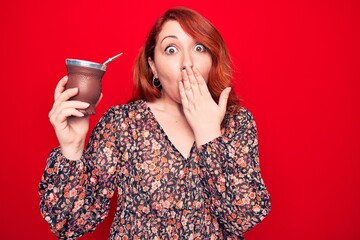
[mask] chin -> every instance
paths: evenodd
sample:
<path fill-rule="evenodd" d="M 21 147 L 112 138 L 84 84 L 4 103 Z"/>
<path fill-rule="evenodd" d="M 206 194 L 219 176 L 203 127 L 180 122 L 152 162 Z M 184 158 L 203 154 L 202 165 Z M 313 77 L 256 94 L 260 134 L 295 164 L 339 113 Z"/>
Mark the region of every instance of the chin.
<path fill-rule="evenodd" d="M 182 103 L 181 99 L 180 94 L 178 94 L 174 95 L 172 98 L 171 96 L 172 101 L 176 103 L 181 105 Z"/>
<path fill-rule="evenodd" d="M 182 105 L 182 102 L 180 98 L 175 98 L 174 101 L 175 102 L 180 105 Z"/>

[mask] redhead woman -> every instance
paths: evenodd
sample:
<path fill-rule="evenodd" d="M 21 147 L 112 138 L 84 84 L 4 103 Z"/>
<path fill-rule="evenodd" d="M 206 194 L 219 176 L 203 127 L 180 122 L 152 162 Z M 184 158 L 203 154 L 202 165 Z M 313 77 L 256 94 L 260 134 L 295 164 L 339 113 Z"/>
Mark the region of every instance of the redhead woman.
<path fill-rule="evenodd" d="M 55 90 L 55 101 L 49 115 L 60 145 L 51 151 L 39 188 L 41 199 L 40 207 L 43 217 L 50 225 L 52 231 L 61 239 L 75 239 L 93 230 L 108 214 L 110 200 L 116 189 L 118 193 L 117 207 L 110 234 L 109 239 L 244 239 L 243 234 L 262 220 L 270 212 L 270 197 L 261 177 L 259 163 L 256 124 L 250 112 L 241 106 L 236 95 L 232 90 L 232 70 L 229 55 L 222 37 L 209 21 L 195 11 L 185 8 L 173 8 L 159 18 L 151 30 L 144 46 L 138 56 L 134 70 L 134 80 L 135 90 L 132 98 L 127 104 L 115 105 L 105 112 L 91 134 L 89 144 L 84 144 L 90 120 L 78 110 L 87 108 L 87 103 L 68 100 L 77 93 L 77 89 L 64 90 L 67 76 L 60 80 Z"/>

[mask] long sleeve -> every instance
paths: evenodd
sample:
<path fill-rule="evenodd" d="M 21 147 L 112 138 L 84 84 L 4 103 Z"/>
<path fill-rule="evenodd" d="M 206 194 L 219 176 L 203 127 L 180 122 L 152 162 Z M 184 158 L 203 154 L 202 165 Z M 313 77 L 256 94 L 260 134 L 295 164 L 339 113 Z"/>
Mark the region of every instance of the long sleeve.
<path fill-rule="evenodd" d="M 237 114 L 228 116 L 226 120 L 223 135 L 205 144 L 200 147 L 199 165 L 201 169 L 202 182 L 212 213 L 218 218 L 219 222 L 225 229 L 225 235 L 232 235 L 241 236 L 247 231 L 261 221 L 270 212 L 270 196 L 265 186 L 260 174 L 258 151 L 257 132 L 255 122 L 251 114 L 246 109 L 242 108 Z"/>
<path fill-rule="evenodd" d="M 115 190 L 119 167 L 118 162 L 120 155 L 118 144 L 119 134 L 118 128 L 114 117 L 114 112 L 111 108 L 103 116 L 91 134 L 89 144 L 82 157 L 79 161 L 73 161 L 65 158 L 61 153 L 59 148 L 54 149 L 48 158 L 46 168 L 39 185 L 40 203 L 40 209 L 44 218 L 50 225 L 51 230 L 61 239 L 75 239 L 87 232 L 93 231 L 96 227 L 108 214 L 110 200 Z"/>

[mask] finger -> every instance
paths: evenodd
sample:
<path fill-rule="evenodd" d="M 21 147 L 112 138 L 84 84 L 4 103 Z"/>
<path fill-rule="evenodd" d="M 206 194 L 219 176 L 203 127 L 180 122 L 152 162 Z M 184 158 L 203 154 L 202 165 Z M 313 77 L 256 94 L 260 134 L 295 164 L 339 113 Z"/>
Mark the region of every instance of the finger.
<path fill-rule="evenodd" d="M 198 83 L 198 80 L 194 73 L 193 68 L 186 66 L 185 68 L 188 76 L 192 92 L 193 92 L 194 96 L 199 96 L 197 95 L 201 94 Z M 198 76 L 202 78 L 201 74 Z"/>
<path fill-rule="evenodd" d="M 188 100 L 191 101 L 194 99 L 193 96 L 192 88 L 190 82 L 188 74 L 186 69 L 183 69 L 182 72 L 183 81 L 181 82 L 183 83 L 184 91 Z"/>
<path fill-rule="evenodd" d="M 192 67 L 186 66 L 185 65 L 185 70 L 188 76 L 190 83 L 191 84 L 197 84 L 197 81 L 195 77 L 193 72 Z"/>
<path fill-rule="evenodd" d="M 59 108 L 57 107 L 63 102 L 68 100 L 72 97 L 78 94 L 78 88 L 70 88 L 72 89 L 68 89 L 61 93 L 57 98 L 54 103 L 51 111 L 50 111 L 49 115 L 51 113 L 53 109 Z"/>
<path fill-rule="evenodd" d="M 55 115 L 62 111 L 64 109 L 70 109 L 68 108 L 77 109 L 84 109 L 88 108 L 90 104 L 85 102 L 77 101 L 65 101 L 67 102 L 63 102 L 56 107 L 53 107 L 51 111 L 49 113 L 49 117 L 50 119 L 52 115 Z"/>
<path fill-rule="evenodd" d="M 68 89 L 62 92 L 55 101 L 56 104 L 56 102 L 60 103 L 66 101 L 67 101 L 72 97 L 76 96 L 77 95 L 79 90 L 77 89 L 79 88 L 71 88 L 69 89 Z"/>
<path fill-rule="evenodd" d="M 182 76 L 183 80 L 182 83 L 183 81 L 184 90 L 187 91 L 191 90 L 190 82 L 189 79 L 186 69 L 183 69 L 182 72 Z"/>
<path fill-rule="evenodd" d="M 198 68 L 194 67 L 193 66 L 193 71 L 194 75 L 197 80 L 199 90 L 202 95 L 208 95 L 206 94 L 210 95 L 210 93 L 208 89 L 207 83 L 205 81 Z"/>
<path fill-rule="evenodd" d="M 85 109 L 90 106 L 90 104 L 85 102 L 80 101 L 76 101 L 74 100 L 72 101 L 68 101 L 64 102 L 61 104 L 61 108 L 72 108 L 81 109 Z"/>
<path fill-rule="evenodd" d="M 179 81 L 179 91 L 183 108 L 187 108 L 189 103 L 186 95 L 184 85 L 182 81 Z"/>
<path fill-rule="evenodd" d="M 231 89 L 231 87 L 228 87 L 224 89 L 220 95 L 218 106 L 219 106 L 220 110 L 223 114 L 225 114 L 227 105 L 227 103 Z"/>
<path fill-rule="evenodd" d="M 68 117 L 74 116 L 77 117 L 82 117 L 85 115 L 78 110 L 74 108 L 66 108 L 68 109 L 63 109 L 57 114 L 53 114 L 55 115 L 51 116 L 50 121 L 55 127 L 58 126 L 66 121 Z"/>
<path fill-rule="evenodd" d="M 62 115 L 66 118 L 73 116 L 79 117 L 83 117 L 85 115 L 82 112 L 76 109 L 72 109 L 68 108 L 70 109 L 65 109 L 62 111 Z"/>
<path fill-rule="evenodd" d="M 56 100 L 59 96 L 65 89 L 66 84 L 68 80 L 68 76 L 64 76 L 58 83 L 55 89 L 54 96 L 54 100 Z"/>

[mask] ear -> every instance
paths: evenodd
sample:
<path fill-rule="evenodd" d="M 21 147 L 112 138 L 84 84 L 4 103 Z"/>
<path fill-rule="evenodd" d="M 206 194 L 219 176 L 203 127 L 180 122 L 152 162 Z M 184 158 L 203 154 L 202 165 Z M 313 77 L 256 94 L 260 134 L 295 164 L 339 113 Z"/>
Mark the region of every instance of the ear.
<path fill-rule="evenodd" d="M 148 63 L 153 73 L 153 74 L 157 79 L 157 73 L 154 61 L 149 57 L 148 58 Z"/>

